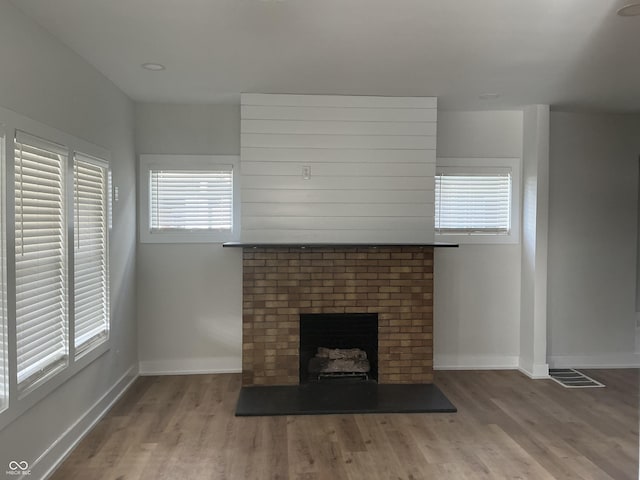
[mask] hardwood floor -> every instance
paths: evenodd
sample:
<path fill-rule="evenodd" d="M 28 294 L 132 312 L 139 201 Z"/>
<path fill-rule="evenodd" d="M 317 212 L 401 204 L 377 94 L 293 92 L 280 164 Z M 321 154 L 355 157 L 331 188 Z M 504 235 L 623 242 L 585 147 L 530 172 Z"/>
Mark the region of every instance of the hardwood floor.
<path fill-rule="evenodd" d="M 458 408 L 457 414 L 407 414 L 252 417 L 236 418 L 233 414 L 240 386 L 240 374 L 157 377 L 142 377 L 81 443 L 53 476 L 54 480 L 107 480 L 294 479 L 299 480 L 382 479 L 638 479 L 638 370 L 592 370 L 585 373 L 606 384 L 608 388 L 566 389 L 550 380 L 531 380 L 516 371 L 437 372 L 436 383 Z"/>

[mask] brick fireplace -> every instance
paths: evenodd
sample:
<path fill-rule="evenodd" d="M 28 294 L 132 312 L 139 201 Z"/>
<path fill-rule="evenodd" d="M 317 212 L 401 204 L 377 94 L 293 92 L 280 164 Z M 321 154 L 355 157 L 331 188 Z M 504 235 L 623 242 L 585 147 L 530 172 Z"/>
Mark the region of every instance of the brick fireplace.
<path fill-rule="evenodd" d="M 379 383 L 432 383 L 433 377 L 433 246 L 395 246 L 367 247 L 360 246 L 286 247 L 273 246 L 243 247 L 243 385 L 294 385 L 299 383 L 300 316 L 307 314 L 377 314 L 378 324 L 377 376 Z"/>

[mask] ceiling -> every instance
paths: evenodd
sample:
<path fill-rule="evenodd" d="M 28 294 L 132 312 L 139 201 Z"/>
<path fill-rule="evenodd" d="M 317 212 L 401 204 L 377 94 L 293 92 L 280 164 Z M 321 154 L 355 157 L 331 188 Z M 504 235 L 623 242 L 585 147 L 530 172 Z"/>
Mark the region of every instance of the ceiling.
<path fill-rule="evenodd" d="M 14 0 L 15 5 L 88 61 L 136 101 L 183 103 L 238 102 L 240 92 L 414 96 L 438 96 L 441 109 L 504 109 L 539 103 L 562 109 L 631 112 L 640 112 L 640 17 L 619 17 L 615 11 L 630 0 L 313 0 Z M 165 71 L 153 72 L 140 68 L 144 62 L 156 62 L 167 66 Z M 481 99 L 480 94 L 500 94 L 499 98 Z"/>

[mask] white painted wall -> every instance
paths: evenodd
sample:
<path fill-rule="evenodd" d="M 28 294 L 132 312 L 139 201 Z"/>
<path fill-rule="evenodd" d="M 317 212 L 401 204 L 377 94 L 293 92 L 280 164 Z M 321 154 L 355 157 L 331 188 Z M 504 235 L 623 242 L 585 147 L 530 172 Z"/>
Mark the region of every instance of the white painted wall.
<path fill-rule="evenodd" d="M 614 123 L 602 134 L 596 134 L 593 126 L 578 116 L 578 123 L 566 120 L 552 131 L 550 256 L 549 263 L 549 354 L 554 355 L 582 355 L 586 352 L 574 346 L 572 332 L 586 323 L 559 317 L 559 312 L 577 312 L 589 321 L 578 342 L 590 351 L 608 353 L 633 351 L 634 321 L 636 195 L 637 167 L 631 133 Z M 139 245 L 139 323 L 144 336 L 139 339 L 141 368 L 147 372 L 226 371 L 240 368 L 241 336 L 241 252 L 214 245 Z M 457 249 L 436 251 L 435 279 L 435 365 L 440 368 L 518 368 L 521 352 L 521 312 L 522 244 L 464 245 Z M 233 154 L 239 153 L 240 119 L 238 106 L 210 105 L 205 106 L 140 104 L 136 108 L 137 150 L 141 153 Z M 523 148 L 523 111 L 495 111 L 491 112 L 439 112 L 438 157 L 522 157 Z M 613 192 L 605 202 L 625 205 L 623 216 L 611 218 L 596 199 L 588 199 L 599 219 L 629 240 L 623 250 L 611 249 L 611 235 L 589 233 L 589 214 L 577 208 L 575 194 L 601 190 L 599 178 L 607 178 Z M 632 155 L 632 166 L 625 164 L 620 177 L 604 161 L 620 149 Z M 573 301 L 581 297 L 562 286 L 568 278 L 577 277 L 588 288 L 581 304 Z M 607 305 L 616 316 L 603 324 L 594 319 L 593 306 L 597 310 Z M 579 227 L 578 231 L 557 228 L 558 215 L 569 215 Z M 611 257 L 599 255 L 587 262 L 578 252 L 607 251 L 615 260 L 612 267 L 607 267 Z M 586 185 L 576 183 L 571 176 L 574 170 L 584 171 Z M 593 274 L 605 270 L 608 289 Z M 624 139 L 630 147 L 613 147 Z M 615 322 L 628 323 L 626 328 L 615 327 Z M 596 349 L 597 338 L 607 339 Z M 613 271 L 623 273 L 619 280 Z"/>
<path fill-rule="evenodd" d="M 456 249 L 437 249 L 435 254 L 434 335 L 434 363 L 436 368 L 514 368 L 518 366 L 520 325 L 520 244 L 465 244 Z M 437 149 L 438 157 L 522 157 L 523 115 L 521 111 L 500 111 L 462 112 L 439 112 Z"/>
<path fill-rule="evenodd" d="M 242 94 L 241 104 L 242 242 L 395 242 L 433 242 L 437 102 L 435 98 L 382 97 L 314 95 L 280 95 Z"/>
<path fill-rule="evenodd" d="M 138 313 L 141 335 L 139 340 L 141 371 L 149 373 L 240 370 L 241 342 L 241 260 L 239 251 L 214 245 L 161 245 L 139 244 L 139 293 Z M 517 367 L 519 351 L 520 277 L 520 244 L 501 245 L 465 245 L 456 250 L 443 249 L 436 252 L 435 358 L 437 367 Z M 206 106 L 138 104 L 136 108 L 137 150 L 141 153 L 232 154 L 239 152 L 240 124 L 238 107 L 221 105 Z M 504 112 L 440 112 L 438 135 L 438 155 L 456 157 L 520 157 L 522 153 L 522 111 Z"/>
<path fill-rule="evenodd" d="M 634 343 L 636 318 L 635 308 L 638 205 L 638 159 L 640 152 L 640 116 L 595 114 L 551 113 L 550 208 L 549 225 L 548 352 L 551 364 L 557 366 L 640 366 Z"/>
<path fill-rule="evenodd" d="M 0 473 L 4 473 L 9 460 L 27 460 L 31 466 L 33 479 L 42 478 L 61 456 L 137 373 L 137 344 L 135 318 L 135 259 L 136 255 L 135 228 L 135 173 L 133 131 L 133 104 L 115 86 L 78 56 L 21 13 L 8 0 L 0 0 L 0 106 L 107 149 L 111 152 L 114 182 L 119 188 L 119 202 L 115 204 L 110 266 L 113 320 L 111 334 L 112 346 L 110 350 L 6 427 L 0 431 Z"/>
<path fill-rule="evenodd" d="M 140 370 L 142 374 L 241 371 L 242 262 L 240 249 L 223 249 L 220 244 L 159 244 L 139 243 L 138 248 L 138 310 Z M 136 148 L 138 154 L 238 154 L 240 139 L 240 108 L 236 105 L 174 105 L 141 103 L 136 105 Z"/>
<path fill-rule="evenodd" d="M 524 113 L 523 163 L 522 242 L 521 308 L 520 313 L 521 330 L 520 335 L 520 354 L 519 369 L 533 378 L 544 378 L 548 377 L 547 352 L 547 271 L 549 192 L 549 105 L 533 105 L 525 108 Z"/>

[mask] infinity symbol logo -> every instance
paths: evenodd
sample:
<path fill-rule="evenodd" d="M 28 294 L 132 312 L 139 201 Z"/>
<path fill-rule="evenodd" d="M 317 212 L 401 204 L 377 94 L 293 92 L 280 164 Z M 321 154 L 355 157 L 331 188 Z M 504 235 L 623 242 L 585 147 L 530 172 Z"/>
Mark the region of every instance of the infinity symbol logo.
<path fill-rule="evenodd" d="M 29 469 L 29 465 L 27 461 L 20 461 L 22 462 L 14 461 L 10 461 L 8 466 L 10 470 L 16 471 L 17 470 L 25 471 Z"/>

